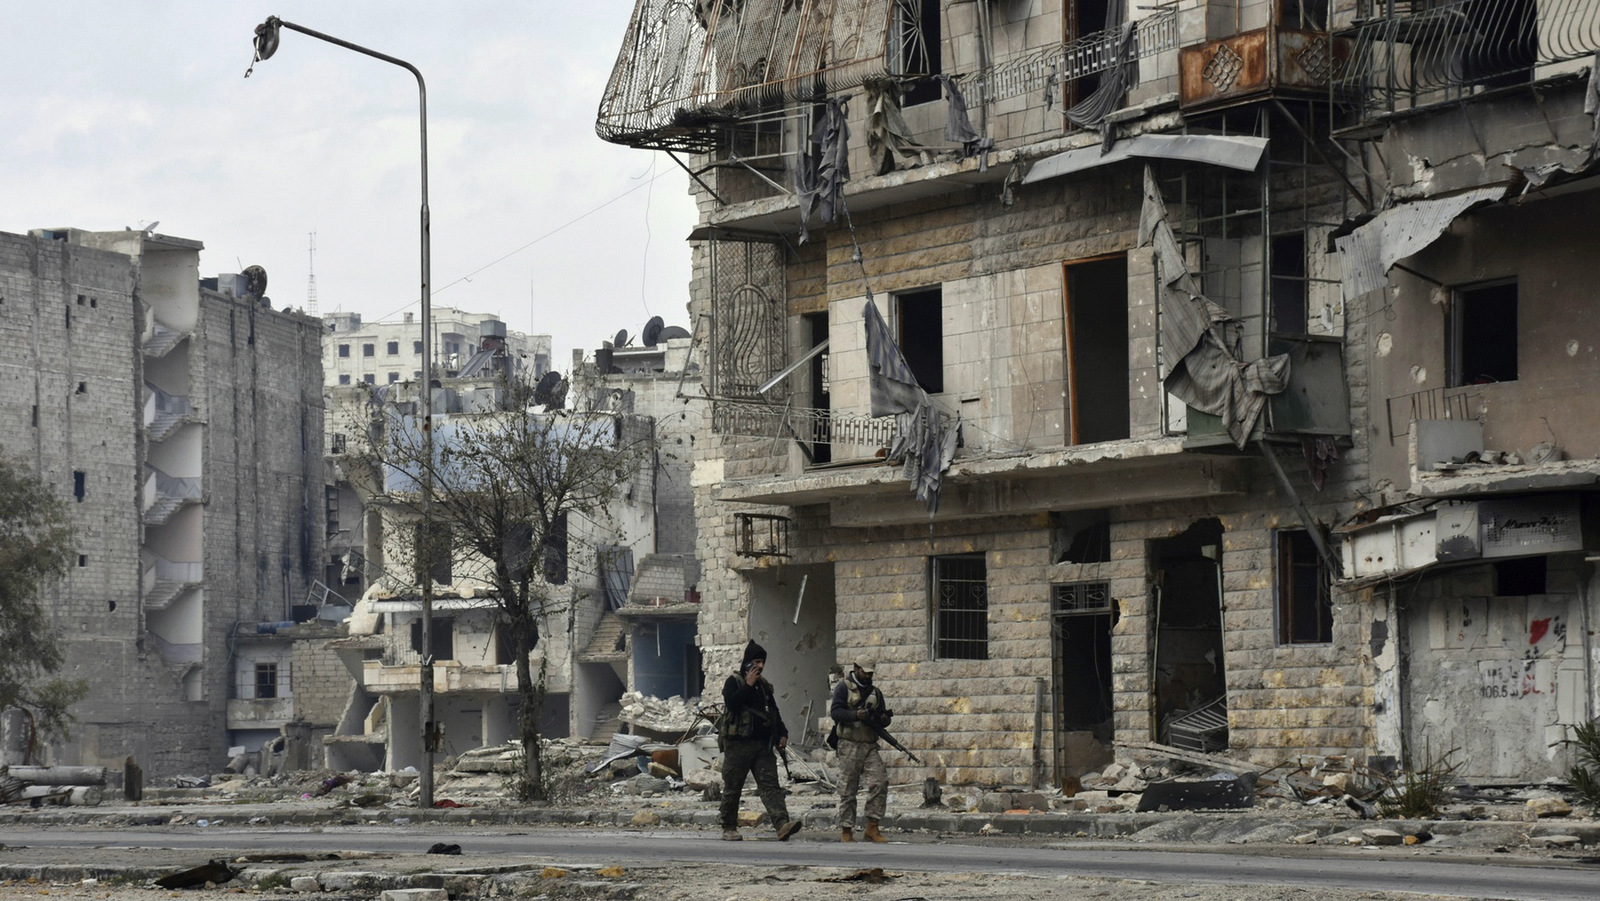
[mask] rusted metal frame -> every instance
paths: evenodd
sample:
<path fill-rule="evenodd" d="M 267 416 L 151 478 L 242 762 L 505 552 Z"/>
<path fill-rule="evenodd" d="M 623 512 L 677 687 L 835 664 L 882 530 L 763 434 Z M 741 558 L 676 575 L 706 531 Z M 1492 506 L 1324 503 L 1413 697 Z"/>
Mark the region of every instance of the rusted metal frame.
<path fill-rule="evenodd" d="M 1317 143 L 1286 107 L 1279 98 L 1274 97 L 1272 103 L 1282 116 L 1287 119 L 1303 141 L 1313 151 L 1326 167 L 1335 173 L 1368 212 L 1372 209 L 1372 202 L 1352 181 L 1341 167 L 1335 166 L 1331 159 L 1325 154 Z M 1357 167 L 1371 180 L 1370 174 L 1356 161 Z M 1340 147 L 1346 158 L 1356 162 L 1349 154 Z"/>
<path fill-rule="evenodd" d="M 727 202 L 710 186 L 700 177 L 700 173 L 692 169 L 686 164 L 671 150 L 663 151 L 688 174 L 692 179 L 704 189 L 721 205 L 726 206 Z"/>
<path fill-rule="evenodd" d="M 1342 578 L 1342 567 L 1337 556 L 1333 552 L 1322 532 L 1321 526 L 1304 505 L 1271 446 L 1264 438 L 1257 438 L 1256 442 L 1262 454 L 1266 459 L 1270 468 L 1287 494 L 1291 504 L 1316 547 L 1331 576 L 1335 579 Z"/>

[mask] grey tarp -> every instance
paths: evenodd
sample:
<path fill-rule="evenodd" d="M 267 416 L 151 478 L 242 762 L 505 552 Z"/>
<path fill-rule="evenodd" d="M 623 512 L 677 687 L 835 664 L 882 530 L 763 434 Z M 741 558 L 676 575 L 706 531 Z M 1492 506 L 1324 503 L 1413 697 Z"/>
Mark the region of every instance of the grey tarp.
<path fill-rule="evenodd" d="M 896 436 L 887 453 L 888 461 L 902 460 L 904 472 L 917 498 L 927 504 L 930 514 L 937 511 L 943 472 L 949 468 L 960 440 L 960 421 L 939 410 L 918 384 L 870 295 L 863 309 L 866 343 L 869 365 L 868 377 L 872 417 L 896 415 Z"/>
<path fill-rule="evenodd" d="M 1160 338 L 1163 350 L 1178 358 L 1165 377 L 1165 389 L 1191 407 L 1220 417 L 1224 428 L 1240 448 L 1246 443 L 1269 395 L 1280 393 L 1288 386 L 1289 356 L 1284 354 L 1240 362 L 1240 324 L 1226 310 L 1199 294 L 1167 219 L 1166 208 L 1150 167 L 1146 166 L 1144 176 L 1145 194 L 1139 225 L 1140 245 L 1153 244 L 1159 281 Z"/>
<path fill-rule="evenodd" d="M 799 154 L 794 168 L 793 179 L 801 213 L 799 244 L 808 241 L 808 222 L 815 211 L 823 223 L 833 223 L 844 185 L 849 178 L 848 153 L 849 131 L 846 120 L 845 98 L 830 98 L 810 141 L 811 151 Z"/>
<path fill-rule="evenodd" d="M 865 84 L 869 108 L 867 123 L 867 146 L 875 174 L 886 174 L 894 169 L 896 154 L 914 160 L 928 149 L 916 142 L 902 114 L 901 89 L 896 81 L 884 79 Z"/>
<path fill-rule="evenodd" d="M 947 120 L 945 134 L 946 140 L 960 144 L 964 158 L 978 156 L 980 172 L 987 172 L 988 152 L 994 149 L 994 139 L 981 136 L 971 125 L 966 101 L 953 76 L 945 73 L 936 77 L 943 85 L 947 101 Z"/>
<path fill-rule="evenodd" d="M 1106 120 L 1107 116 L 1121 106 L 1129 88 L 1137 83 L 1136 33 L 1137 23 L 1129 20 L 1125 10 L 1125 0 L 1112 0 L 1107 5 L 1105 33 L 1117 32 L 1112 41 L 1111 64 L 1100 72 L 1100 80 L 1095 90 L 1073 107 L 1064 111 L 1065 118 L 1077 127 L 1101 129 L 1105 150 L 1110 148 L 1113 134 Z"/>
<path fill-rule="evenodd" d="M 1420 252 L 1440 237 L 1458 217 L 1474 206 L 1502 199 L 1508 190 L 1507 184 L 1499 184 L 1448 196 L 1424 199 L 1393 206 L 1335 241 L 1342 269 L 1343 298 L 1349 301 L 1385 285 L 1388 271 L 1400 260 Z"/>

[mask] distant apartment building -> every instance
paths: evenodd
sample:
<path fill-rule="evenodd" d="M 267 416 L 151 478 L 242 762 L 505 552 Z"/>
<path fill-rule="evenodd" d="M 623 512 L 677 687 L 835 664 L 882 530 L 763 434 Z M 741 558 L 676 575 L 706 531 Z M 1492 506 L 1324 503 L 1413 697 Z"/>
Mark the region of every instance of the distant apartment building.
<path fill-rule="evenodd" d="M 365 323 L 359 313 L 332 313 L 324 315 L 323 368 L 328 386 L 366 384 L 381 385 L 419 379 L 422 372 L 422 342 L 420 324 L 414 313 L 405 313 L 401 319 Z M 552 368 L 551 336 L 510 331 L 497 316 L 446 308 L 433 310 L 434 361 L 442 377 L 472 376 L 472 362 L 485 347 L 485 340 L 499 339 L 515 373 L 526 382 L 536 380 Z"/>
<path fill-rule="evenodd" d="M 215 771 L 233 746 L 255 747 L 292 718 L 290 705 L 263 712 L 257 700 L 293 697 L 290 648 L 242 669 L 239 636 L 308 616 L 307 597 L 322 557 L 320 322 L 295 312 L 274 311 L 246 275 L 199 279 L 200 242 L 137 231 L 95 232 L 43 228 L 28 235 L 0 234 L 0 338 L 10 350 L 0 362 L 0 446 L 56 486 L 71 512 L 77 549 L 74 568 L 42 600 L 65 645 L 65 676 L 89 680 L 91 694 L 72 711 L 77 720 L 70 742 L 43 750 L 48 762 L 117 767 L 131 755 L 151 778 Z"/>
<path fill-rule="evenodd" d="M 449 308 L 433 310 L 433 359 L 437 378 L 478 380 L 505 377 L 507 381 L 530 386 L 552 369 L 552 336 L 510 331 L 498 316 Z M 322 354 L 325 383 L 328 388 L 391 385 L 419 380 L 423 371 L 421 324 L 414 313 L 406 313 L 398 320 L 365 323 L 359 313 L 332 313 L 323 315 Z M 355 602 L 374 578 L 365 564 L 367 515 L 363 501 L 347 481 L 340 462 L 346 437 L 356 425 L 347 419 L 360 405 L 334 403 L 327 404 L 328 467 L 325 482 L 326 552 L 321 580 L 335 601 Z"/>

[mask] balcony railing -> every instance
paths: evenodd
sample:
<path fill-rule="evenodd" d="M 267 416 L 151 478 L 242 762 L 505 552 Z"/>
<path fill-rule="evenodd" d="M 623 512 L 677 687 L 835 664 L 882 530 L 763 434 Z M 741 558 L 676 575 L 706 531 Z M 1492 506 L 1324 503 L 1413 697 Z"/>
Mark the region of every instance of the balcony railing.
<path fill-rule="evenodd" d="M 1362 0 L 1358 18 L 1341 33 L 1354 39 L 1355 49 L 1350 64 L 1339 73 L 1335 87 L 1361 108 L 1364 121 L 1388 113 L 1454 100 L 1477 91 L 1526 83 L 1561 72 L 1560 64 L 1574 64 L 1600 50 L 1600 0 Z"/>
<path fill-rule="evenodd" d="M 992 101 L 1043 91 L 1049 79 L 1058 77 L 1063 84 L 1103 72 L 1128 59 L 1142 59 L 1179 48 L 1176 5 L 1158 10 L 1136 23 L 1134 37 L 1126 58 L 1119 58 L 1121 29 L 1109 29 L 1082 36 L 1074 41 L 1033 51 L 995 66 L 988 72 L 974 77 L 968 81 L 983 93 L 974 95 Z"/>

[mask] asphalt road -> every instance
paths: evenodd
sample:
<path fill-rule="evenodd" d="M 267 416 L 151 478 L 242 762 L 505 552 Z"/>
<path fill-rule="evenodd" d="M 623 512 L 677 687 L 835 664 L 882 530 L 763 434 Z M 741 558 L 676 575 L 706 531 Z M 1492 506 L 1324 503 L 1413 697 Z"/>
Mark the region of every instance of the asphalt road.
<path fill-rule="evenodd" d="M 507 863 L 535 860 L 555 865 L 602 866 L 626 861 L 635 866 L 711 863 L 812 867 L 854 866 L 943 873 L 1013 874 L 1044 877 L 1091 876 L 1193 884 L 1271 885 L 1421 893 L 1535 901 L 1589 901 L 1600 895 L 1600 861 L 1565 861 L 1426 859 L 1409 850 L 1319 849 L 1319 854 L 1277 857 L 1242 846 L 1206 851 L 1145 848 L 1096 842 L 1026 846 L 989 839 L 937 840 L 930 836 L 883 845 L 844 846 L 809 835 L 785 844 L 767 840 L 722 843 L 714 833 L 544 828 L 515 831 L 375 827 L 279 828 L 80 829 L 0 829 L 0 843 L 9 846 L 7 859 L 13 862 L 70 860 L 86 864 L 131 850 L 152 858 L 170 850 L 208 856 L 278 852 L 326 853 L 334 850 L 418 854 L 437 842 L 456 843 L 475 858 L 504 856 Z"/>

